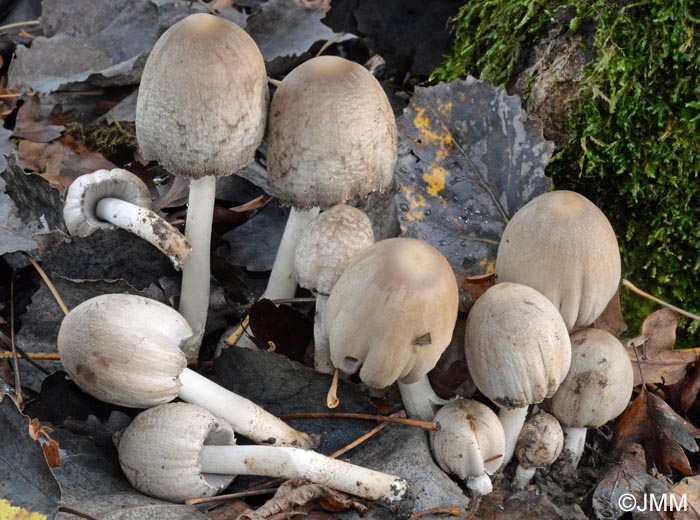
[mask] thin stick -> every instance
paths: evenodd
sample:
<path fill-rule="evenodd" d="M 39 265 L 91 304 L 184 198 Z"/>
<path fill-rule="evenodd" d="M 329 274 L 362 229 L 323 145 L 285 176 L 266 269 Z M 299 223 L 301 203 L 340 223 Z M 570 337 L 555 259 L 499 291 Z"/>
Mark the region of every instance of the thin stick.
<path fill-rule="evenodd" d="M 40 20 L 31 20 L 29 21 L 17 22 L 5 25 L 0 27 L 0 32 L 16 28 L 31 26 L 36 26 L 41 24 Z"/>
<path fill-rule="evenodd" d="M 24 94 L 20 93 L 9 93 L 7 94 L 0 94 L 0 99 L 8 99 L 20 97 Z"/>
<path fill-rule="evenodd" d="M 342 32 L 340 33 L 336 33 L 329 39 L 324 43 L 317 53 L 316 57 L 320 56 L 325 50 L 335 43 L 341 40 L 347 33 Z"/>
<path fill-rule="evenodd" d="M 331 458 L 337 458 L 356 447 L 378 433 L 389 425 L 389 421 L 380 424 L 376 426 L 371 430 L 365 434 L 355 440 L 344 447 L 338 450 L 330 455 Z"/>
<path fill-rule="evenodd" d="M 20 373 L 19 359 L 15 343 L 15 321 L 14 316 L 15 312 L 14 299 L 14 292 L 15 274 L 16 272 L 13 268 L 10 285 L 10 342 L 11 344 L 15 383 L 15 391 L 16 401 L 19 408 L 21 411 L 23 408 L 23 398 Z"/>
<path fill-rule="evenodd" d="M 234 332 L 229 335 L 225 340 L 225 343 L 230 346 L 234 346 L 243 334 L 249 322 L 249 316 L 246 316 L 241 322 Z"/>
<path fill-rule="evenodd" d="M 210 497 L 200 498 L 191 498 L 184 501 L 185 505 L 200 505 L 198 504 L 217 502 L 231 500 L 253 496 L 273 494 L 277 491 L 277 487 L 259 489 L 251 490 L 241 492 Z"/>
<path fill-rule="evenodd" d="M 27 360 L 56 361 L 60 361 L 60 355 L 56 352 L 33 352 L 27 353 L 16 347 L 17 350 L 20 356 Z M 13 357 L 12 352 L 0 352 L 0 359 L 9 359 Z"/>
<path fill-rule="evenodd" d="M 458 506 L 450 506 L 444 507 L 434 508 L 418 512 L 411 516 L 409 520 L 415 520 L 420 518 L 424 516 L 436 514 L 439 515 L 447 515 L 459 517 L 462 513 L 464 509 Z"/>
<path fill-rule="evenodd" d="M 383 422 L 407 425 L 416 427 L 431 431 L 437 431 L 438 428 L 435 422 L 429 421 L 423 421 L 400 417 L 355 413 L 333 412 L 320 412 L 318 413 L 307 413 L 285 414 L 278 417 L 283 420 L 306 419 L 331 418 L 369 420 L 379 422 Z"/>
<path fill-rule="evenodd" d="M 58 511 L 70 514 L 89 520 L 98 520 L 97 518 L 76 509 L 66 506 L 61 505 L 58 507 Z"/>
<path fill-rule="evenodd" d="M 627 279 L 622 279 L 622 285 L 632 291 L 632 292 L 658 304 L 671 309 L 680 314 L 696 321 L 700 321 L 700 316 L 689 312 L 675 306 L 657 298 L 646 292 L 640 289 L 633 284 Z"/>
<path fill-rule="evenodd" d="M 30 256 L 25 253 L 26 257 L 37 271 L 45 283 L 56 300 L 59 306 L 66 316 L 69 312 L 69 311 L 66 305 L 58 292 L 46 273 L 36 261 Z"/>
<path fill-rule="evenodd" d="M 340 402 L 337 396 L 337 391 L 339 379 L 340 370 L 336 368 L 327 396 L 327 401 L 326 403 L 328 408 L 333 409 L 339 406 Z"/>

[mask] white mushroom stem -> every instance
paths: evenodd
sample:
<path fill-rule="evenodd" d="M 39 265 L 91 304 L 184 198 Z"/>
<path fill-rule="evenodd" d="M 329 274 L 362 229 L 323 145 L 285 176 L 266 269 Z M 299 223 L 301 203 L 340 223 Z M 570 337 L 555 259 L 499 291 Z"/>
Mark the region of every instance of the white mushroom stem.
<path fill-rule="evenodd" d="M 334 374 L 335 368 L 330 357 L 330 346 L 328 334 L 325 325 L 325 317 L 328 295 L 318 293 L 315 305 L 314 332 L 314 367 L 316 371 L 328 374 Z"/>
<path fill-rule="evenodd" d="M 280 446 L 292 446 L 302 448 L 312 448 L 315 444 L 315 439 L 302 432 L 297 431 L 279 419 L 251 401 L 224 388 L 203 376 L 187 368 L 178 376 L 182 386 L 177 396 L 187 402 L 201 406 L 213 414 L 227 421 L 235 431 L 257 443 Z"/>
<path fill-rule="evenodd" d="M 488 474 L 485 473 L 478 477 L 467 477 L 466 482 L 467 488 L 476 493 L 480 495 L 486 495 L 492 492 L 493 488 L 491 480 Z"/>
<path fill-rule="evenodd" d="M 187 260 L 191 252 L 191 247 L 183 235 L 174 227 L 154 212 L 150 210 L 117 198 L 104 198 L 97 203 L 95 213 L 98 218 L 130 232 L 149 242 L 170 258 L 175 268 L 180 270 Z"/>
<path fill-rule="evenodd" d="M 415 383 L 411 384 L 406 384 L 399 381 L 398 385 L 406 413 L 410 418 L 425 421 L 433 421 L 437 409 L 449 402 L 436 395 L 426 374 Z"/>
<path fill-rule="evenodd" d="M 294 258 L 296 245 L 301 234 L 310 221 L 320 213 L 320 208 L 315 207 L 309 210 L 299 210 L 292 208 L 286 224 L 273 266 L 265 293 L 265 297 L 272 300 L 290 298 L 294 297 L 297 285 L 294 275 Z"/>
<path fill-rule="evenodd" d="M 370 500 L 383 500 L 390 503 L 402 499 L 407 489 L 407 482 L 403 479 L 324 456 L 315 452 L 291 448 L 260 446 L 222 446 L 204 445 L 201 452 L 201 471 L 205 473 L 231 475 L 253 475 L 289 478 L 301 478 Z"/>
<path fill-rule="evenodd" d="M 587 428 L 575 427 L 564 427 L 565 439 L 563 451 L 564 457 L 575 469 L 578 465 L 584 450 L 587 432 Z"/>
<path fill-rule="evenodd" d="M 534 476 L 537 468 L 533 467 L 526 468 L 519 464 L 516 469 L 515 475 L 512 482 L 512 487 L 515 489 L 522 489 L 528 486 L 531 480 Z"/>
<path fill-rule="evenodd" d="M 505 467 L 511 459 L 514 453 L 518 438 L 525 422 L 528 411 L 528 407 L 513 408 L 501 407 L 498 417 L 503 427 L 506 442 L 501 469 Z"/>
<path fill-rule="evenodd" d="M 209 304 L 210 282 L 210 253 L 212 222 L 215 199 L 216 177 L 212 176 L 191 180 L 186 223 L 186 237 L 192 248 L 192 253 L 189 260 L 183 269 L 179 311 L 188 322 L 193 332 L 192 337 L 182 345 L 182 349 L 190 363 L 197 361 L 200 347 L 205 328 Z"/>

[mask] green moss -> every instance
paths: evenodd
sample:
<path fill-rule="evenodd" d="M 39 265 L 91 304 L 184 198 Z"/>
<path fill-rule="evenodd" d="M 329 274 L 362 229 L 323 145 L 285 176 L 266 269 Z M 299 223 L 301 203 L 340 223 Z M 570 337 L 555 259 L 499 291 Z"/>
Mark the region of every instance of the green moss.
<path fill-rule="evenodd" d="M 570 127 L 571 140 L 554 156 L 547 170 L 558 189 L 574 189 L 593 199 L 610 218 L 621 244 L 625 275 L 650 293 L 697 313 L 700 309 L 700 143 L 698 136 L 700 114 L 700 4 L 695 0 L 651 0 L 628 3 L 619 1 L 583 0 L 574 7 L 556 1 L 471 0 L 453 21 L 456 40 L 453 53 L 433 75 L 433 80 L 449 80 L 470 74 L 507 85 L 512 81 L 530 47 L 544 35 L 544 30 L 558 23 L 563 34 L 593 27 L 593 56 L 585 71 L 586 80 L 573 105 Z M 635 297 L 625 297 L 625 315 L 633 322 L 650 308 Z M 688 342 L 698 342 L 699 334 L 688 335 Z M 566 10 L 574 15 L 565 18 L 556 15 Z"/>
<path fill-rule="evenodd" d="M 70 133 L 79 140 L 83 141 L 88 149 L 100 153 L 111 160 L 123 153 L 131 151 L 132 152 L 138 149 L 134 123 L 124 122 L 114 122 L 113 124 L 101 126 L 87 126 L 76 124 L 71 128 Z"/>

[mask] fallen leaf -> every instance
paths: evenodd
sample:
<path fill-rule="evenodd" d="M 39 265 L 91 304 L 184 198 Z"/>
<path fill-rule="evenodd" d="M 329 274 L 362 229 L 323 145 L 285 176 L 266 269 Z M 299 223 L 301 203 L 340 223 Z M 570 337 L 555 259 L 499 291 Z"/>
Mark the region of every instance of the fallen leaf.
<path fill-rule="evenodd" d="M 398 122 L 401 143 L 408 146 L 418 160 L 412 161 L 405 155 L 401 156 L 397 170 L 401 186 L 397 198 L 401 228 L 404 236 L 422 239 L 437 247 L 449 260 L 459 279 L 493 270 L 499 241 L 507 222 L 521 206 L 550 187 L 551 181 L 544 176 L 544 170 L 553 150 L 553 144 L 542 137 L 542 125 L 525 113 L 517 96 L 508 96 L 504 88 L 470 77 L 464 80 L 416 89 L 410 104 Z"/>
<path fill-rule="evenodd" d="M 627 330 L 627 326 L 622 315 L 620 301 L 619 290 L 618 290 L 608 304 L 599 317 L 593 322 L 593 327 L 604 330 L 617 337 Z"/>
<path fill-rule="evenodd" d="M 539 495 L 532 492 L 524 491 L 510 494 L 504 491 L 495 491 L 479 499 L 477 510 L 472 517 L 481 520 L 504 520 L 516 518 L 522 520 L 557 520 L 562 517 L 546 495 Z"/>
<path fill-rule="evenodd" d="M 671 387 L 671 397 L 676 408 L 685 415 L 696 401 L 700 392 L 700 363 L 696 363 L 695 367 L 692 373 L 686 376 L 684 380 Z"/>
<path fill-rule="evenodd" d="M 55 124 L 62 120 L 60 113 L 60 108 L 55 108 L 49 116 L 45 117 L 41 117 L 41 103 L 37 95 L 32 95 L 27 97 L 18 111 L 15 127 L 13 131 L 13 137 L 25 139 L 39 143 L 48 143 L 61 137 L 66 128 L 63 124 Z"/>
<path fill-rule="evenodd" d="M 489 288 L 495 284 L 495 272 L 491 272 L 486 274 L 476 275 L 465 278 L 462 282 L 462 287 L 469 295 L 474 302 Z"/>
<path fill-rule="evenodd" d="M 12 505 L 8 500 L 0 499 L 0 517 L 4 520 L 44 520 L 48 517 L 39 513 L 32 512 L 24 508 L 12 506 Z"/>
<path fill-rule="evenodd" d="M 466 360 L 457 360 L 451 364 L 446 370 L 440 370 L 436 367 L 428 373 L 428 377 L 436 393 L 443 398 L 450 398 L 457 395 L 457 391 L 460 387 L 468 378 L 468 372 Z"/>
<path fill-rule="evenodd" d="M 230 520 L 237 519 L 241 514 L 248 513 L 252 511 L 251 507 L 244 501 L 239 499 L 232 500 L 207 512 L 207 516 L 212 520 Z"/>
<path fill-rule="evenodd" d="M 0 119 L 5 120 L 15 109 L 21 95 L 19 90 L 14 88 L 4 88 L 0 90 Z"/>
<path fill-rule="evenodd" d="M 700 517 L 700 476 L 694 476 L 685 478 L 673 485 L 669 494 L 675 495 L 676 501 L 673 503 L 683 505 L 674 512 L 674 520 L 698 520 Z"/>
<path fill-rule="evenodd" d="M 276 305 L 268 299 L 261 299 L 251 307 L 249 315 L 249 323 L 256 345 L 263 350 L 273 350 L 290 358 L 297 361 L 302 361 L 307 347 L 313 338 L 313 324 L 304 315 L 287 305 Z"/>
<path fill-rule="evenodd" d="M 53 428 L 46 426 L 41 426 L 38 419 L 35 418 L 30 420 L 29 429 L 29 436 L 34 440 L 38 442 L 42 448 L 47 461 L 50 467 L 59 467 L 61 464 L 61 460 L 58 443 L 54 440 L 53 440 L 49 434 L 54 431 Z"/>
<path fill-rule="evenodd" d="M 681 417 L 662 399 L 642 387 L 642 391 L 616 422 L 610 448 L 613 452 L 625 449 L 627 445 L 638 443 L 643 446 L 647 456 L 660 472 L 670 474 L 674 468 L 685 475 L 692 475 L 692 471 L 684 449 L 693 452 L 698 452 L 698 446 L 695 439 L 700 437 L 700 430 Z"/>
<path fill-rule="evenodd" d="M 6 183 L 4 179 L 0 178 L 0 256 L 9 253 L 20 251 L 29 251 L 35 249 L 38 245 L 31 231 L 18 216 L 18 209 L 13 200 L 5 193 Z"/>
<path fill-rule="evenodd" d="M 688 364 L 695 362 L 700 356 L 700 348 L 686 349 L 674 349 L 676 338 L 676 331 L 679 321 L 678 314 L 671 310 L 664 308 L 650 314 L 643 322 L 641 334 L 634 338 L 626 341 L 625 345 L 628 349 L 628 354 L 635 367 L 635 385 L 642 384 L 641 371 L 645 384 L 657 384 L 672 385 L 682 380 L 686 373 Z"/>
<path fill-rule="evenodd" d="M 646 462 L 644 451 L 639 444 L 631 444 L 626 446 L 620 454 L 620 460 L 608 468 L 593 493 L 592 505 L 596 518 L 614 520 L 626 515 L 621 506 L 633 508 L 636 503 L 638 508 L 642 508 L 651 495 L 660 499 L 669 490 L 669 486 L 647 473 Z M 650 520 L 666 518 L 659 513 L 649 510 L 643 518 Z M 632 516 L 637 519 L 637 514 Z"/>

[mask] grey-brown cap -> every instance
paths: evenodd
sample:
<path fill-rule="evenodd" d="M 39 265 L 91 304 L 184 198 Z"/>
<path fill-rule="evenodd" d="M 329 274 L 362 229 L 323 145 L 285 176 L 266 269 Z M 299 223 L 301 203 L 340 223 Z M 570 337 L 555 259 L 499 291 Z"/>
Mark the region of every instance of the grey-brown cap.
<path fill-rule="evenodd" d="M 564 444 L 564 434 L 560 424 L 555 417 L 545 412 L 540 412 L 527 420 L 523 426 L 516 445 L 515 454 L 520 465 L 526 468 L 540 468 L 552 464 L 561 454 Z"/>
<path fill-rule="evenodd" d="M 303 63 L 284 78 L 271 101 L 267 153 L 269 181 L 274 195 L 284 203 L 302 209 L 314 207 L 326 208 L 377 190 L 382 191 L 390 184 L 397 157 L 397 130 L 394 116 L 387 97 L 378 81 L 363 66 L 339 57 L 320 56 Z"/>
<path fill-rule="evenodd" d="M 194 179 L 206 176 L 223 176 L 232 174 L 254 161 L 255 152 L 264 137 L 269 94 L 263 57 L 253 40 L 242 28 L 227 20 L 204 12 L 188 16 L 170 27 L 157 41 L 145 65 L 138 96 L 136 114 L 136 133 L 142 156 L 149 160 L 156 160 L 170 172 Z"/>
<path fill-rule="evenodd" d="M 351 206 L 339 204 L 323 212 L 312 220 L 304 230 L 297 244 L 295 252 L 295 271 L 300 286 L 307 289 L 315 289 L 321 294 L 329 294 L 333 286 L 346 268 L 354 256 L 374 243 L 374 235 L 369 217 L 362 211 Z"/>

